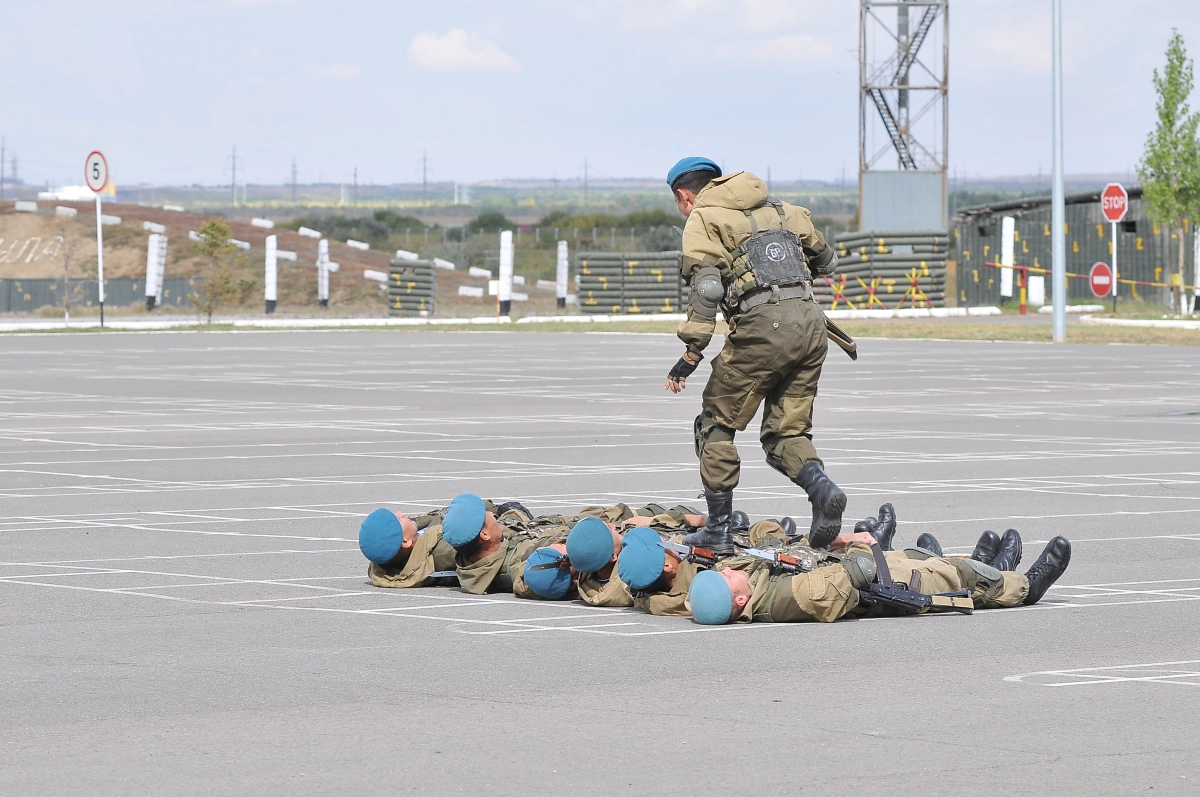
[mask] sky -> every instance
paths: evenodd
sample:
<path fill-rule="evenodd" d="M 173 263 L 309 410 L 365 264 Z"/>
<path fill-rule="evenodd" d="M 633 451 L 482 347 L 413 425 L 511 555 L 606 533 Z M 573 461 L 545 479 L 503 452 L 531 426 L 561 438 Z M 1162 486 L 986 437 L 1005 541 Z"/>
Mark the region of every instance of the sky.
<path fill-rule="evenodd" d="M 770 170 L 775 180 L 855 178 L 858 159 L 858 3 L 854 0 L 376 0 L 87 0 L 6 3 L 0 48 L 0 130 L 27 183 L 78 184 L 87 152 L 102 149 L 116 184 L 229 184 L 232 147 L 238 147 L 239 183 L 286 183 L 295 157 L 299 181 L 360 183 L 420 182 L 424 152 L 430 180 L 468 182 L 509 178 L 578 178 L 586 160 L 591 177 L 660 177 L 682 155 L 707 154 L 729 169 Z M 950 0 L 950 170 L 961 177 L 1026 175 L 1050 170 L 1050 0 Z M 1123 172 L 1134 169 L 1155 116 L 1151 71 L 1160 64 L 1173 26 L 1196 52 L 1200 50 L 1200 3 L 1171 0 L 1064 0 L 1065 169 L 1070 174 Z"/>

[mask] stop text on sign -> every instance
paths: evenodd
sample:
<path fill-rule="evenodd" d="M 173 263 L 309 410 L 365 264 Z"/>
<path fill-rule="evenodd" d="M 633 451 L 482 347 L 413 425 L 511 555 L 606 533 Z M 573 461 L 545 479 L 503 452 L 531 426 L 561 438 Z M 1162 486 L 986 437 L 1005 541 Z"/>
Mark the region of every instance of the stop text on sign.
<path fill-rule="evenodd" d="M 1113 223 L 1121 222 L 1128 210 L 1128 195 L 1122 184 L 1112 183 L 1106 186 L 1101 195 L 1101 210 L 1106 219 Z"/>

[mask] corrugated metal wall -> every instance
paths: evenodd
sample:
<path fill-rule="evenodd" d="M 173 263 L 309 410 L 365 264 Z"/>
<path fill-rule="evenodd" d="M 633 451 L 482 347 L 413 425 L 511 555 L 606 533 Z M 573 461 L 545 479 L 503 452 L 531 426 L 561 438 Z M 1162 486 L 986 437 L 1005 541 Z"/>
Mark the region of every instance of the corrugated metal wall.
<path fill-rule="evenodd" d="M 1052 261 L 1051 252 L 1050 205 L 1033 208 L 960 216 L 955 219 L 959 305 L 995 305 L 1000 303 L 1000 270 L 983 264 L 1000 260 L 1002 217 L 1014 216 L 1016 233 L 1014 264 L 1050 270 Z M 1180 242 L 1176 233 L 1155 227 L 1146 217 L 1143 199 L 1131 197 L 1127 219 L 1118 225 L 1118 266 L 1120 278 L 1165 284 L 1176 269 Z M 1087 275 L 1095 262 L 1111 263 L 1111 226 L 1102 215 L 1099 202 L 1077 202 L 1066 205 L 1066 263 L 1068 272 Z M 1170 287 L 1132 286 L 1121 284 L 1118 293 L 1120 299 L 1134 299 L 1170 305 Z M 1095 300 L 1087 279 L 1068 278 L 1068 300 Z M 1195 279 L 1194 248 L 1194 231 L 1189 227 L 1184 235 L 1185 272 L 1192 285 Z M 1051 281 L 1046 274 L 1046 302 L 1051 302 Z"/>
<path fill-rule="evenodd" d="M 0 312 L 21 313 L 31 312 L 46 306 L 62 306 L 63 281 L 59 279 L 19 279 L 0 279 Z M 113 278 L 105 280 L 105 305 L 112 307 L 131 306 L 145 302 L 145 283 L 144 279 Z M 192 279 L 178 277 L 164 279 L 163 305 L 175 307 L 191 307 L 188 297 L 194 291 Z M 98 289 L 96 279 L 72 281 L 76 299 L 72 306 L 86 308 L 98 307 Z"/>

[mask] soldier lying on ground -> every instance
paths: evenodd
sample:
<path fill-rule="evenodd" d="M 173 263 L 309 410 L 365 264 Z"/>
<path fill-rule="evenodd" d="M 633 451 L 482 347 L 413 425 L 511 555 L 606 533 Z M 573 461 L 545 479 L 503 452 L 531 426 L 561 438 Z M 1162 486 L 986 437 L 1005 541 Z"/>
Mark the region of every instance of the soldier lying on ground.
<path fill-rule="evenodd" d="M 884 556 L 894 581 L 909 582 L 914 571 L 922 572 L 921 592 L 931 594 L 968 589 L 978 600 L 981 608 L 1018 605 L 1030 598 L 1036 603 L 1069 563 L 1070 547 L 1066 540 L 1056 537 L 1030 574 L 1037 576 L 1034 590 L 1025 576 L 1005 572 L 967 557 L 944 559 L 922 549 L 910 549 L 903 553 L 889 551 Z M 752 556 L 734 556 L 712 564 L 699 557 L 674 550 L 670 544 L 635 530 L 625 535 L 617 569 L 620 579 L 630 587 L 634 605 L 653 614 L 686 616 L 692 612 L 687 600 L 692 581 L 705 569 L 755 571 L 769 564 Z M 752 528 L 758 537 L 751 545 L 778 548 L 785 544 L 784 552 L 805 562 L 810 572 L 795 575 L 795 586 L 806 584 L 809 588 L 803 601 L 788 609 L 781 608 L 780 617 L 802 611 L 795 619 L 830 621 L 840 618 L 858 605 L 858 596 L 840 559 L 856 554 L 871 556 L 870 543 L 877 542 L 872 535 L 861 532 L 838 541 L 843 557 L 795 543 L 789 544 L 787 535 L 772 521 L 761 521 Z M 1015 543 L 1018 553 L 1001 555 L 995 563 L 1010 569 L 1019 561 L 1019 535 L 1012 530 L 1005 535 Z M 769 537 L 777 541 L 768 545 Z"/>
<path fill-rule="evenodd" d="M 863 614 L 860 602 L 872 583 L 877 583 L 876 560 L 870 554 L 871 535 L 860 532 L 838 540 L 848 543 L 840 566 L 819 567 L 810 572 L 791 574 L 778 572 L 766 559 L 757 559 L 747 564 L 726 560 L 712 570 L 699 573 L 691 580 L 687 604 L 698 623 L 713 624 L 732 622 L 830 622 L 852 613 Z M 932 595 L 966 591 L 977 609 L 998 608 L 1036 604 L 1068 567 L 1071 551 L 1069 542 L 1060 536 L 1051 540 L 1033 567 L 1024 575 L 996 568 L 968 557 L 939 557 L 919 548 L 883 554 L 892 581 L 918 585 L 919 592 Z M 869 609 L 870 615 L 891 614 L 882 604 Z"/>
<path fill-rule="evenodd" d="M 527 582 L 539 597 L 555 600 L 576 597 L 591 605 L 614 607 L 634 606 L 632 593 L 617 571 L 617 563 L 625 533 L 636 527 L 645 527 L 657 532 L 663 540 L 681 544 L 683 533 L 691 530 L 679 524 L 666 522 L 660 517 L 632 517 L 622 524 L 607 523 L 596 517 L 584 517 L 573 526 L 562 549 L 563 556 L 552 556 L 550 551 L 543 551 L 538 562 L 529 564 L 526 570 Z M 735 537 L 744 547 L 760 536 L 767 522 L 785 536 L 795 535 L 796 527 L 791 518 L 757 523 L 752 527 L 742 512 L 735 512 Z M 531 567 L 535 573 L 544 570 L 569 570 L 572 580 L 569 587 L 564 587 L 566 577 L 561 573 L 543 573 L 541 578 L 529 580 Z M 689 516 L 688 524 L 694 529 L 703 525 L 703 516 Z"/>
<path fill-rule="evenodd" d="M 360 549 L 369 561 L 368 576 L 373 584 L 380 587 L 402 588 L 459 584 L 456 560 L 457 551 L 443 536 L 443 525 L 448 509 L 438 509 L 413 518 L 382 508 L 374 511 L 361 524 L 359 532 Z M 703 525 L 706 519 L 687 507 L 679 506 L 669 510 L 654 504 L 634 510 L 622 503 L 610 507 L 588 506 L 571 516 L 555 515 L 536 517 L 518 502 L 497 503 L 483 500 L 484 512 L 492 517 L 498 526 L 518 534 L 542 536 L 562 533 L 581 517 L 596 517 L 615 524 L 640 524 L 676 528 L 686 531 Z M 490 582 L 488 591 L 504 591 L 506 582 L 503 576 L 498 581 Z M 495 542 L 490 531 L 482 535 L 490 547 Z"/>

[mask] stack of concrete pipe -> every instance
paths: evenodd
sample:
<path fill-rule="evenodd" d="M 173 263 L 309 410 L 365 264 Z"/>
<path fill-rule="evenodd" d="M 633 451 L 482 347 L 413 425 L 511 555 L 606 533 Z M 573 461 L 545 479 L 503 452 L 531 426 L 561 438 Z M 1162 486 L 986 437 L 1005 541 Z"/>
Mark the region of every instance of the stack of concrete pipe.
<path fill-rule="evenodd" d="M 815 293 L 822 304 L 828 308 L 837 300 L 837 309 L 894 309 L 898 307 L 944 307 L 946 266 L 950 235 L 944 230 L 931 231 L 871 231 L 849 232 L 835 237 L 835 244 L 840 263 L 837 273 L 830 277 L 818 277 L 814 284 Z M 875 300 L 870 299 L 873 287 Z"/>
<path fill-rule="evenodd" d="M 607 252 L 580 253 L 577 257 L 577 293 L 580 310 L 585 313 L 602 314 L 648 314 L 679 313 L 686 300 L 686 291 L 679 274 L 681 252 L 676 251 L 645 253 Z"/>
<path fill-rule="evenodd" d="M 436 286 L 436 268 L 433 261 L 394 259 L 389 262 L 388 298 L 389 316 L 426 317 L 433 315 Z"/>

